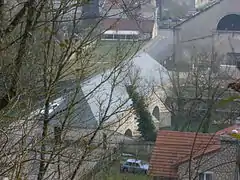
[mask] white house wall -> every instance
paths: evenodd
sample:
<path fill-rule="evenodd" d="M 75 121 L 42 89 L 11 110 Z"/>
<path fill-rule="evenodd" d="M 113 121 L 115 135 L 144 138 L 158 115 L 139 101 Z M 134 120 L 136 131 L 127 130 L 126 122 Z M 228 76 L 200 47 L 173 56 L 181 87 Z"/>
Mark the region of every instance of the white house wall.
<path fill-rule="evenodd" d="M 116 123 L 110 122 L 106 122 L 106 125 L 110 130 L 115 131 L 122 134 L 125 134 L 127 130 L 130 130 L 132 132 L 132 136 L 139 136 L 140 134 L 138 130 L 137 120 L 136 119 L 136 115 L 128 111 L 123 114 L 123 117 L 119 117 L 119 119 L 115 119 Z"/>
<path fill-rule="evenodd" d="M 152 37 L 152 39 L 156 37 L 157 37 L 158 33 L 158 25 L 156 21 L 155 22 L 153 26 Z"/>
<path fill-rule="evenodd" d="M 239 53 L 240 51 L 240 32 L 238 33 L 234 33 L 228 32 L 230 33 L 225 32 L 227 33 L 215 33 L 214 38 L 214 46 L 216 50 L 218 53 L 223 55 L 229 52 L 233 52 L 232 47 L 234 47 L 234 52 Z"/>
<path fill-rule="evenodd" d="M 207 52 L 211 51 L 213 39 L 212 38 L 213 34 L 216 33 L 217 23 L 225 16 L 232 13 L 239 13 L 240 9 L 239 0 L 217 0 L 215 4 L 208 8 L 202 11 L 197 13 L 194 17 L 186 20 L 175 27 L 176 31 L 175 36 L 173 37 L 175 45 L 175 51 L 176 57 L 180 60 L 184 58 L 184 51 L 194 51 L 194 49 L 200 52 Z"/>
<path fill-rule="evenodd" d="M 166 107 L 164 103 L 166 99 L 166 94 L 164 94 L 164 92 L 162 88 L 159 88 L 156 93 L 157 94 L 153 93 L 152 95 L 149 99 L 149 104 L 148 108 L 150 113 L 152 114 L 153 120 L 157 128 L 164 127 L 170 127 L 171 125 L 171 114 Z M 159 108 L 159 112 L 160 118 L 158 119 L 153 116 L 153 111 L 155 107 L 157 107 Z M 158 92 L 161 91 L 160 93 Z"/>
<path fill-rule="evenodd" d="M 182 41 L 186 41 L 205 36 L 210 35 L 211 35 L 214 30 L 216 30 L 217 26 L 218 23 L 221 18 L 228 14 L 235 13 L 239 13 L 240 11 L 240 1 L 238 0 L 217 0 L 220 1 L 220 2 L 212 7 L 199 13 L 199 14 L 195 16 L 178 26 L 179 29 L 180 27 L 180 38 Z"/>

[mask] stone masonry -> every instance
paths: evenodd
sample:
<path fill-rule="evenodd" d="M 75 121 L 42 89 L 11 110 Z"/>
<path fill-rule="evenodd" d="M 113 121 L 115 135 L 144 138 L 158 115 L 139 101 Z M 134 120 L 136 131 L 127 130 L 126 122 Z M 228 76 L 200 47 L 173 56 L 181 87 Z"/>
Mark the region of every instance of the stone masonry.
<path fill-rule="evenodd" d="M 238 141 L 229 138 L 223 137 L 221 141 L 221 149 L 217 151 L 210 154 L 203 155 L 191 161 L 191 171 L 191 175 L 189 179 L 189 161 L 185 162 L 182 164 L 178 166 L 178 168 L 179 180 L 198 180 L 199 173 L 205 172 L 209 172 L 213 173 L 213 180 L 235 180 L 236 176 L 237 169 L 236 163 L 237 151 L 240 147 L 240 145 Z"/>

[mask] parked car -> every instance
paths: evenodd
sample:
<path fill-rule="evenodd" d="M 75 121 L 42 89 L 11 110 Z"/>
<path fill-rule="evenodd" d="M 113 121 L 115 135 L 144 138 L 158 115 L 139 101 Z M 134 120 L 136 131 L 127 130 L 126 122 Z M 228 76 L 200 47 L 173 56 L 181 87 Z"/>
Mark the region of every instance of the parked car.
<path fill-rule="evenodd" d="M 145 162 L 141 160 L 133 159 L 128 159 L 121 165 L 120 170 L 122 172 L 137 173 L 143 173 L 147 174 L 149 166 L 150 165 Z"/>

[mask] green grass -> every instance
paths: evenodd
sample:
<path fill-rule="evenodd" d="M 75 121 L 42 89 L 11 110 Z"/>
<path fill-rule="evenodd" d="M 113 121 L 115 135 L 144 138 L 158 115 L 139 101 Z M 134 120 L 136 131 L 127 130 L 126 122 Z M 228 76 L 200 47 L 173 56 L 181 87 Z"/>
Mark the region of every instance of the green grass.
<path fill-rule="evenodd" d="M 152 178 L 147 175 L 138 173 L 135 174 L 131 173 L 124 173 L 120 172 L 120 165 L 126 161 L 128 159 L 134 159 L 134 158 L 142 160 L 146 162 L 147 162 L 150 156 L 151 155 L 145 152 L 145 154 L 142 153 L 142 154 L 135 157 L 135 153 L 132 151 L 131 150 L 133 149 L 128 149 L 128 150 L 126 153 L 125 150 L 127 150 L 127 148 L 125 148 L 124 153 L 127 154 L 131 154 L 134 156 L 120 156 L 122 157 L 118 160 L 117 160 L 110 165 L 110 167 L 107 167 L 97 174 L 95 177 L 96 180 L 149 180 Z M 136 152 L 136 149 L 135 150 Z"/>
<path fill-rule="evenodd" d="M 97 60 L 103 56 L 105 57 L 104 60 L 109 61 L 111 61 L 115 59 L 120 58 L 119 56 L 121 56 L 123 59 L 126 55 L 126 58 L 122 60 L 124 60 L 132 55 L 134 55 L 137 51 L 141 49 L 141 48 L 144 44 L 144 42 L 123 41 L 109 41 L 101 40 L 96 46 L 96 48 L 94 52 L 96 54 Z"/>
<path fill-rule="evenodd" d="M 75 63 L 74 66 L 71 67 L 68 72 L 72 74 L 72 72 L 76 72 L 77 69 L 85 69 L 84 70 L 84 76 L 88 77 L 102 72 L 110 68 L 115 66 L 118 63 L 128 59 L 129 58 L 133 56 L 144 46 L 145 42 L 121 41 L 110 41 L 102 40 L 93 45 L 92 46 L 87 53 L 88 54 L 84 57 L 84 60 L 80 60 L 79 63 Z M 72 75 L 69 76 L 72 78 Z M 83 64 L 84 64 L 84 68 L 83 68 Z"/>
<path fill-rule="evenodd" d="M 140 174 L 136 173 L 137 174 L 129 173 L 121 173 L 120 170 L 120 163 L 121 162 L 117 161 L 108 169 L 107 169 L 97 175 L 96 179 L 101 180 L 149 180 L 152 178 L 149 176 L 144 174 Z"/>
<path fill-rule="evenodd" d="M 95 48 L 93 52 L 93 63 L 95 66 L 94 68 L 98 69 L 100 72 L 107 69 L 112 67 L 118 63 L 128 59 L 132 57 L 143 47 L 144 43 L 144 42 L 123 41 L 99 41 L 101 42 L 97 43 Z"/>

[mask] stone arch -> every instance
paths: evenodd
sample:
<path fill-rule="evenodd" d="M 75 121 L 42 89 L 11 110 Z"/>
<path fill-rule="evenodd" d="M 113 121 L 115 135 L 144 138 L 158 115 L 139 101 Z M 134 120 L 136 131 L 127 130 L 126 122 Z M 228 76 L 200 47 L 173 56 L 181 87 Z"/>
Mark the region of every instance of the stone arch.
<path fill-rule="evenodd" d="M 127 129 L 124 134 L 125 136 L 132 137 L 133 135 L 132 136 L 132 131 L 129 129 Z"/>
<path fill-rule="evenodd" d="M 240 15 L 236 14 L 229 14 L 227 15 L 220 19 L 220 20 L 217 25 L 217 30 L 222 31 L 220 30 L 224 31 L 228 30 L 229 31 L 240 31 Z"/>
<path fill-rule="evenodd" d="M 158 120 L 160 120 L 160 111 L 158 106 L 155 106 L 152 112 L 152 115 Z"/>

